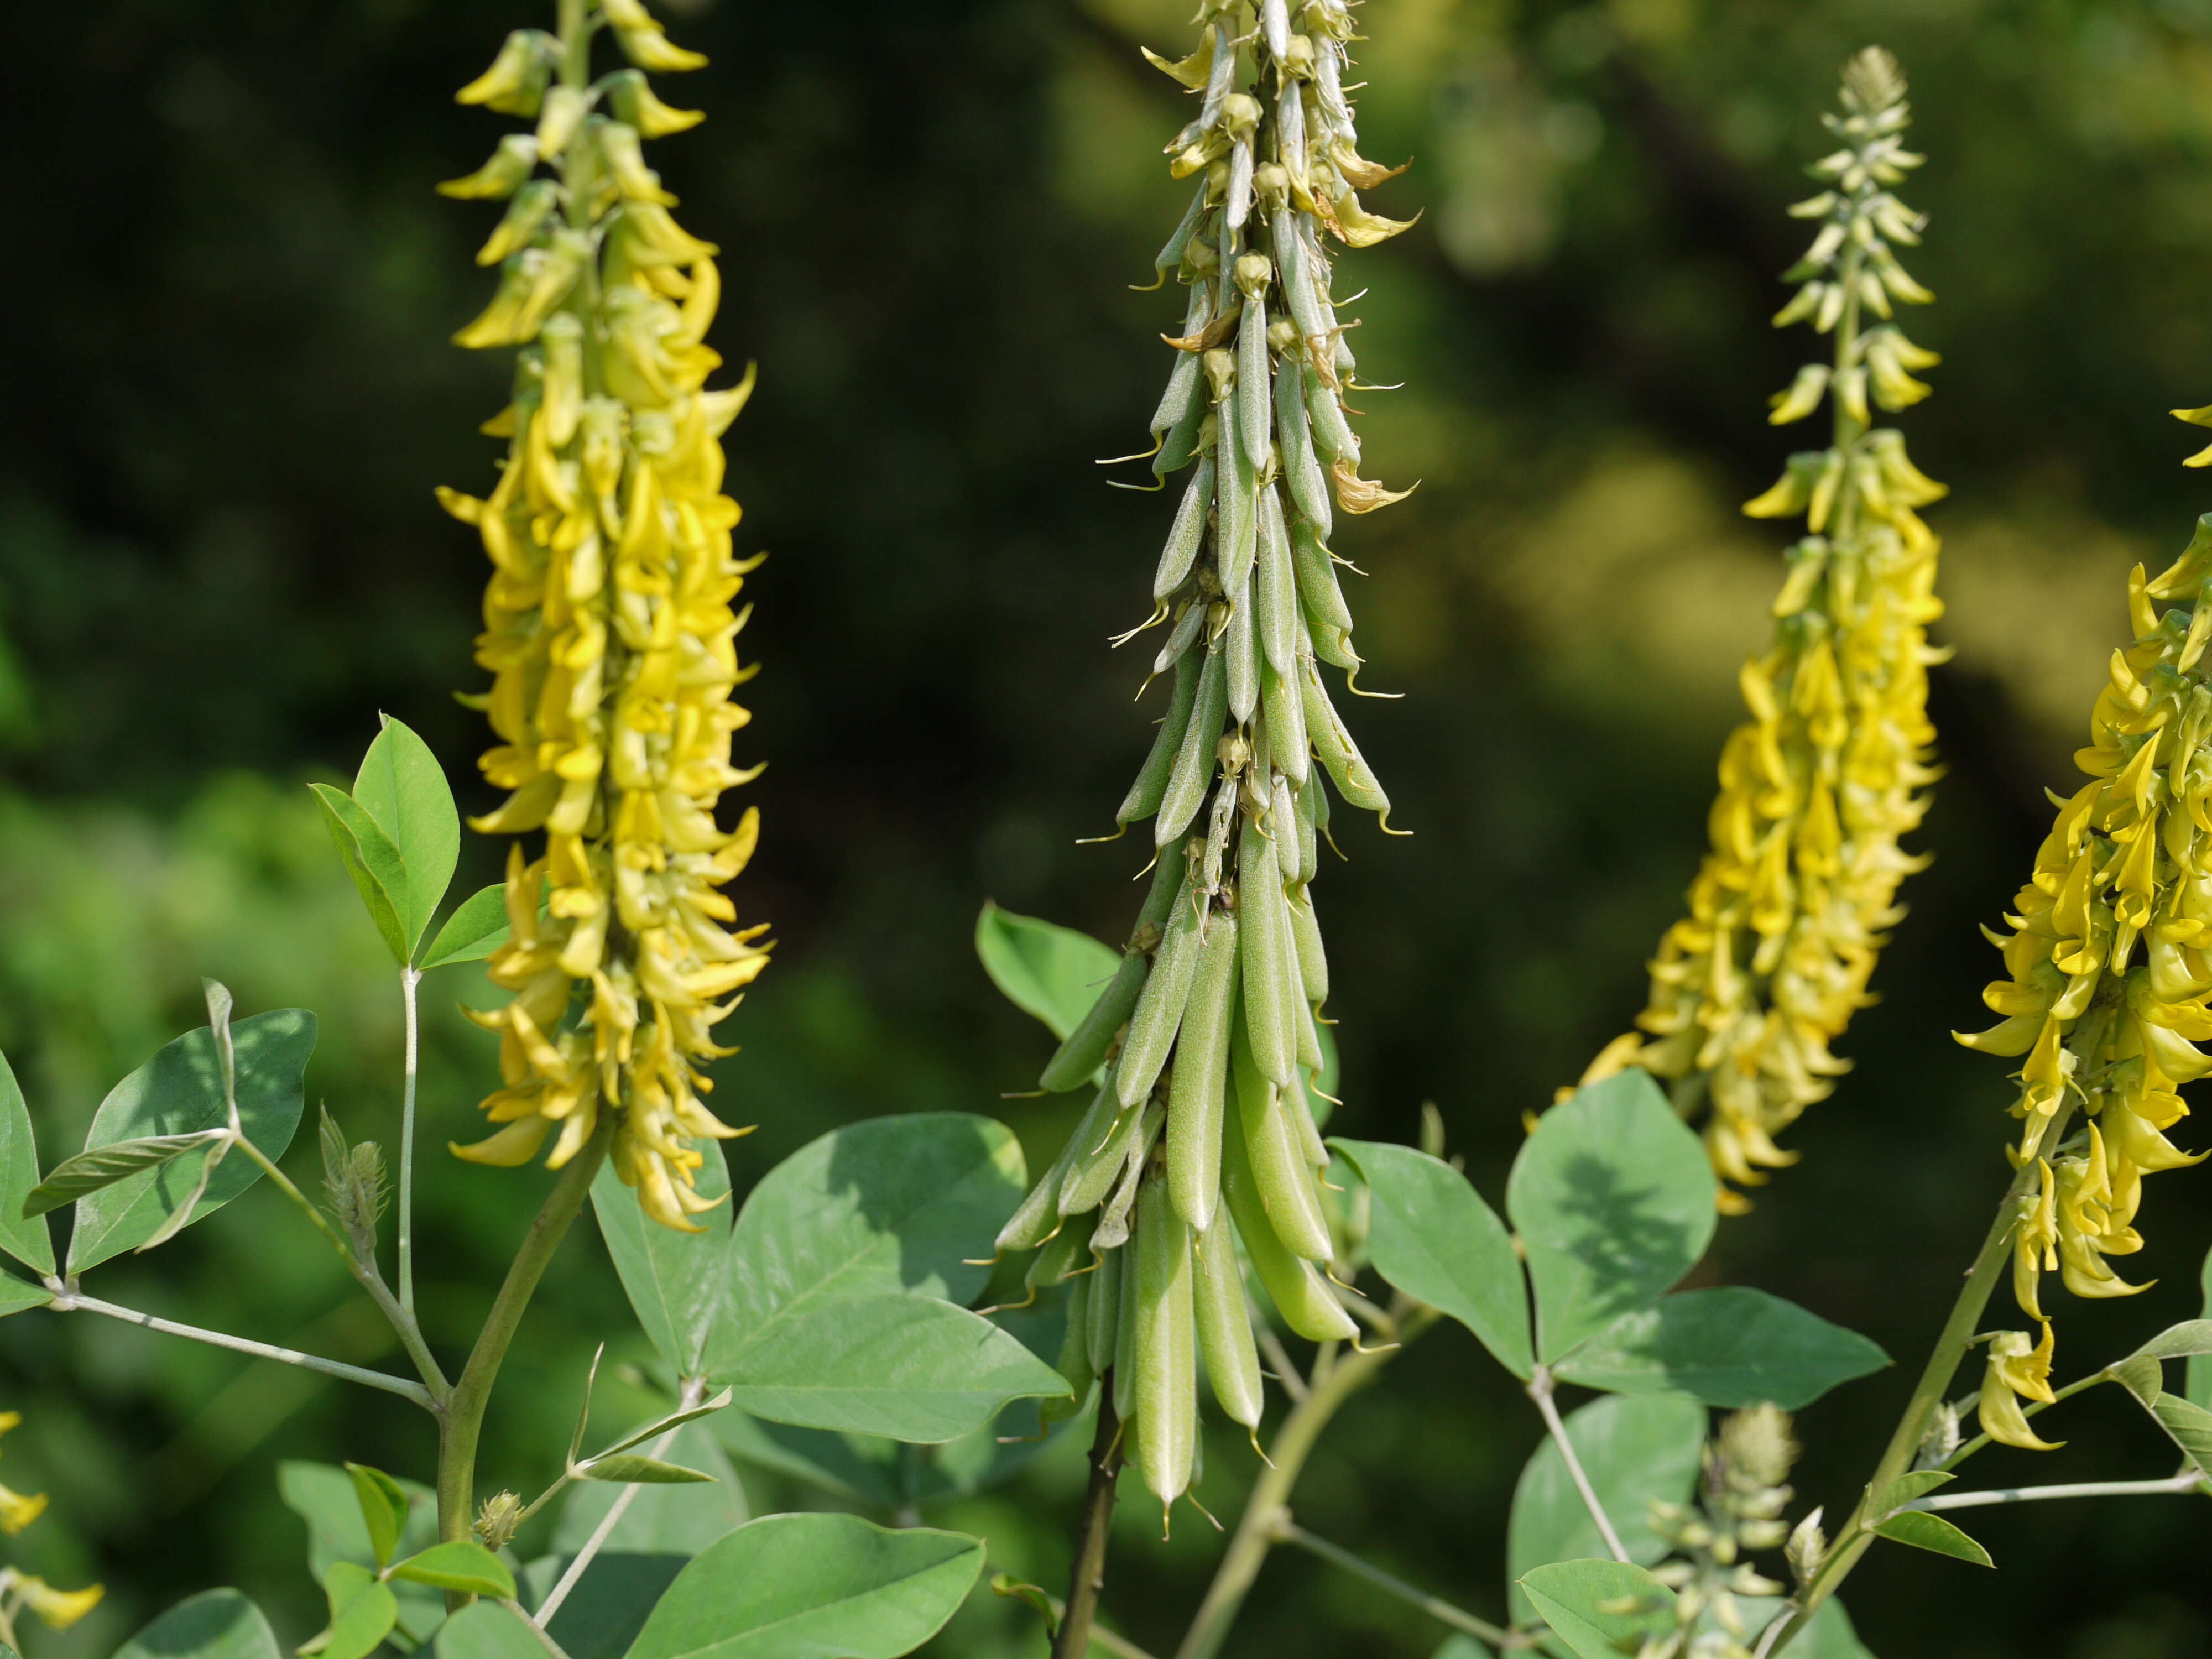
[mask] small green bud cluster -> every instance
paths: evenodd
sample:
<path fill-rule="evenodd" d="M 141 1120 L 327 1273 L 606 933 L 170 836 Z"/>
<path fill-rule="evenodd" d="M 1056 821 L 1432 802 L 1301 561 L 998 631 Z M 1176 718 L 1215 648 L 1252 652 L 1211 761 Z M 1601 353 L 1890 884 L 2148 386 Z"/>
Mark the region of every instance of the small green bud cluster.
<path fill-rule="evenodd" d="M 472 1528 L 477 1540 L 490 1550 L 499 1551 L 509 1542 L 525 1517 L 525 1509 L 518 1494 L 509 1491 L 502 1491 L 483 1501 Z"/>
<path fill-rule="evenodd" d="M 325 1190 L 328 1208 L 351 1242 L 357 1256 L 364 1261 L 375 1260 L 379 1224 L 388 1206 L 391 1193 L 389 1175 L 380 1146 L 371 1141 L 349 1146 L 342 1131 L 325 1109 L 322 1115 L 319 1138 L 325 1172 Z"/>
<path fill-rule="evenodd" d="M 1637 1659 L 1752 1659 L 1746 1644 L 1752 1634 L 1739 1599 L 1778 1597 L 1785 1588 L 1759 1572 L 1747 1556 L 1789 1544 L 1789 1559 L 1801 1576 L 1820 1549 L 1817 1511 L 1793 1533 L 1782 1516 L 1793 1493 L 1786 1479 L 1799 1451 L 1788 1414 L 1770 1402 L 1731 1414 L 1702 1450 L 1700 1492 L 1694 1507 L 1656 1501 L 1650 1507 L 1651 1528 L 1670 1545 L 1674 1557 L 1654 1571 L 1654 1577 L 1674 1592 L 1674 1628 L 1647 1637 Z"/>

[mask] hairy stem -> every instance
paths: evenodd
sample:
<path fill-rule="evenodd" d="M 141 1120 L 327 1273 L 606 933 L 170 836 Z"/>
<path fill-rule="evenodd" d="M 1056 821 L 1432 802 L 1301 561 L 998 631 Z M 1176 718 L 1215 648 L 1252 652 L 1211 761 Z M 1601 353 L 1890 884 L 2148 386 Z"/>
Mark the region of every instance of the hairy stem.
<path fill-rule="evenodd" d="M 1392 1310 L 1400 1325 L 1398 1347 L 1355 1351 L 1325 1365 L 1319 1356 L 1308 1381 L 1308 1391 L 1283 1421 L 1214 1577 L 1176 1653 L 1176 1659 L 1212 1659 L 1221 1648 L 1245 1598 L 1289 1514 L 1287 1500 L 1320 1434 L 1343 1404 L 1369 1382 L 1386 1362 L 1431 1324 L 1437 1316 L 1400 1297 Z"/>
<path fill-rule="evenodd" d="M 404 1022 L 404 1072 L 398 1206 L 397 1268 L 398 1306 L 411 1324 L 415 1316 L 415 1297 L 412 1224 L 413 1206 L 413 1173 L 419 1055 L 417 988 L 422 975 L 420 970 L 410 966 L 401 969 Z"/>
<path fill-rule="evenodd" d="M 1614 1560 L 1626 1564 L 1631 1559 L 1582 1464 L 1555 1406 L 1553 1377 L 1547 1367 L 1539 1364 L 1526 1390 L 1537 1407 L 1586 1508 Z"/>
<path fill-rule="evenodd" d="M 1113 1405 L 1113 1376 L 1110 1369 L 1100 1380 L 1097 1431 L 1090 1455 L 1091 1471 L 1067 1597 L 1051 1650 L 1052 1659 L 1084 1659 L 1092 1643 L 1121 1464 L 1121 1426 Z"/>
<path fill-rule="evenodd" d="M 616 1122 L 612 1113 L 604 1113 L 594 1135 L 566 1166 L 525 1237 L 459 1377 L 447 1398 L 441 1415 L 437 1480 L 439 1537 L 447 1542 L 468 1537 L 474 1500 L 475 1462 L 484 1413 L 502 1361 L 534 1291 L 564 1235 L 586 1201 L 593 1180 L 606 1155 Z"/>
<path fill-rule="evenodd" d="M 1280 1513 L 1274 1534 L 1279 1541 L 1294 1544 L 1404 1601 L 1449 1626 L 1466 1632 L 1494 1647 L 1510 1649 L 1535 1645 L 1536 1638 L 1497 1626 L 1372 1565 L 1357 1555 L 1299 1527 Z"/>
<path fill-rule="evenodd" d="M 1906 1505 L 1907 1510 L 1935 1511 L 2054 1499 L 2204 1492 L 2209 1490 L 2207 1477 L 2192 1467 L 2166 1479 L 2130 1481 L 2106 1481 L 1996 1489 L 1938 1494 Z"/>
<path fill-rule="evenodd" d="M 185 1324 L 65 1290 L 58 1290 L 49 1305 L 56 1312 L 90 1311 L 166 1334 L 181 1337 L 261 1358 L 270 1359 L 396 1395 L 434 1413 L 438 1405 L 430 1390 L 418 1382 L 226 1333 Z"/>

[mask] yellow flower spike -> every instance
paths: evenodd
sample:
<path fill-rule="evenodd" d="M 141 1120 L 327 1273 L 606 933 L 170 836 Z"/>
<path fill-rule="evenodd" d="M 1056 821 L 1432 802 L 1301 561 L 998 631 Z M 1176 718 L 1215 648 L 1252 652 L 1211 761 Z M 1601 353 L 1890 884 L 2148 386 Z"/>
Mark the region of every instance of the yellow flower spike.
<path fill-rule="evenodd" d="M 0 1532 L 12 1536 L 22 1532 L 43 1514 L 50 1499 L 44 1494 L 27 1496 L 16 1493 L 4 1486 L 0 1486 Z"/>
<path fill-rule="evenodd" d="M 738 506 L 720 492 L 726 465 L 719 441 L 752 386 L 704 390 L 720 358 L 704 343 L 720 292 L 709 245 L 681 228 L 641 143 L 699 120 L 653 98 L 642 70 L 698 67 L 705 59 L 671 45 L 639 0 L 603 0 L 604 16 L 635 65 L 598 83 L 610 119 L 584 119 L 594 95 L 565 42 L 546 57 L 562 73 L 526 111 L 501 82 L 472 85 L 470 98 L 536 118 L 536 134 L 507 139 L 495 164 L 447 193 L 516 196 L 493 246 L 503 258 L 500 292 L 457 339 L 469 347 L 522 346 L 513 405 L 495 429 L 509 441 L 499 486 L 483 501 L 444 491 L 447 510 L 477 528 L 493 568 L 475 659 L 493 678 L 481 702 L 499 740 L 480 763 L 507 801 L 471 824 L 488 835 L 545 834 L 543 858 L 511 849 L 506 898 L 511 935 L 487 968 L 510 1002 L 472 1018 L 499 1034 L 502 1088 L 483 1103 L 495 1133 L 454 1155 L 489 1166 L 568 1164 L 613 1118 L 612 1164 L 654 1221 L 681 1230 L 716 1201 L 696 1193 L 697 1139 L 738 1134 L 704 1109 L 702 1066 L 730 1053 L 711 1034 L 768 957 L 720 887 L 738 874 L 757 833 L 756 814 L 726 834 L 714 817 L 722 794 L 755 775 L 730 764 L 730 736 L 750 720 L 730 696 L 748 674 L 733 646 L 744 616 L 732 608 L 752 564 L 733 556 Z"/>
<path fill-rule="evenodd" d="M 1727 740 L 1709 830 L 1711 849 L 1688 894 L 1688 915 L 1662 939 L 1638 1030 L 1650 1040 L 1610 1044 L 1593 1070 L 1634 1063 L 1671 1084 L 1686 1110 L 1704 1103 L 1706 1143 L 1729 1213 L 1748 1206 L 1738 1192 L 1794 1160 L 1774 1137 L 1829 1092 L 1846 1065 L 1829 1048 L 1869 997 L 1869 982 L 1899 910 L 1898 885 L 1924 863 L 1899 847 L 1926 812 L 1933 730 L 1927 715 L 1928 623 L 1942 613 L 1933 592 L 1939 542 L 1912 511 L 1946 493 L 1910 464 L 1900 432 L 1870 428 L 1869 399 L 1894 410 L 1927 395 L 1909 373 L 1936 361 L 1893 327 L 1860 331 L 1861 311 L 1887 292 L 1892 243 L 1917 240 L 1919 222 L 1883 190 L 1876 152 L 1888 153 L 1905 120 L 1903 78 L 1889 55 L 1870 48 L 1846 70 L 1845 114 L 1830 120 L 1849 143 L 1827 173 L 1838 186 L 1792 211 L 1822 223 L 1792 280 L 1805 283 L 1775 322 L 1808 321 L 1835 340 L 1832 362 L 1808 367 L 1772 403 L 1775 424 L 1803 417 L 1829 396 L 1836 421 L 1831 447 L 1792 456 L 1780 481 L 1742 507 L 1752 518 L 1807 517 L 1774 610 L 1774 644 L 1741 677 L 1748 721 Z M 2006 1024 L 1972 1041 L 2006 1054 L 2029 1054 L 2047 1024 L 2054 984 L 2033 1005 L 2004 1007 Z"/>
<path fill-rule="evenodd" d="M 2022 1396 L 2046 1404 L 2055 1401 L 2049 1380 L 2054 1340 L 2051 1325 L 2045 1322 L 2040 1343 L 2032 1345 L 2026 1332 L 1999 1332 L 1990 1339 L 1989 1355 L 1978 1399 L 1978 1414 L 1982 1430 L 1996 1441 L 2024 1449 L 2052 1450 L 2066 1443 L 2041 1440 L 2028 1425 L 2019 1401 Z"/>
<path fill-rule="evenodd" d="M 26 1575 L 17 1577 L 15 1588 L 24 1604 L 44 1622 L 56 1631 L 66 1630 L 91 1612 L 103 1598 L 104 1586 L 96 1584 L 75 1591 L 57 1590 L 38 1577 Z"/>

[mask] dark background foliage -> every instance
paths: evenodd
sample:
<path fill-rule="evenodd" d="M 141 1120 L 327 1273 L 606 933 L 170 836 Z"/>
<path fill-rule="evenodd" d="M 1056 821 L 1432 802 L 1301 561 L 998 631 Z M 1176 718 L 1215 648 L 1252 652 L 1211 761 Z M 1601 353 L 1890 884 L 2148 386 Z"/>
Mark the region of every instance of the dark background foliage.
<path fill-rule="evenodd" d="M 1931 402 L 1904 417 L 1917 459 L 1955 492 L 1933 512 L 1957 658 L 1935 678 L 1945 778 L 1921 842 L 1936 855 L 1846 1041 L 1859 1062 L 1790 1139 L 1804 1154 L 1746 1220 L 1728 1224 L 1709 1271 L 1808 1303 L 1910 1358 L 1925 1350 L 2004 1176 L 2007 1084 L 1946 1031 L 1983 1018 L 1975 988 L 1996 969 L 1974 928 L 2005 909 L 2068 775 L 2104 657 L 2122 637 L 2121 574 L 2184 540 L 2208 495 L 2164 410 L 2212 398 L 2212 5 L 2205 0 L 1376 0 L 1364 15 L 1366 151 L 1419 163 L 1376 205 L 1425 211 L 1413 232 L 1349 261 L 1373 467 L 1411 500 L 1340 535 L 1373 684 L 1404 692 L 1353 709 L 1361 737 L 1415 836 L 1389 841 L 1346 813 L 1322 886 L 1354 1134 L 1410 1137 L 1424 1099 L 1494 1196 L 1522 1116 L 1570 1079 L 1641 1003 L 1641 966 L 1693 868 L 1735 670 L 1761 638 L 1780 538 L 1735 517 L 1796 435 L 1763 422 L 1808 340 L 1771 332 L 1797 230 L 1784 216 L 1843 58 L 1870 39 L 1895 48 L 1912 76 L 1932 225 L 1914 269 L 1941 296 L 1908 326 L 1946 356 Z M 504 366 L 445 344 L 488 281 L 470 263 L 484 210 L 439 200 L 430 182 L 467 171 L 501 125 L 448 97 L 532 8 L 475 0 L 84 0 L 14 9 L 0 105 L 9 138 L 10 256 L 0 264 L 0 1036 L 38 1114 L 49 1152 L 166 1036 L 196 1020 L 197 975 L 229 980 L 246 1007 L 316 1007 L 327 1033 L 309 1085 L 357 1133 L 388 1133 L 396 1091 L 397 1002 L 299 782 L 343 775 L 381 708 L 432 739 L 475 807 L 471 646 L 482 556 L 429 488 L 483 486 L 495 448 L 473 425 L 501 403 Z M 1170 297 L 1130 292 L 1183 199 L 1157 146 L 1182 118 L 1138 41 L 1181 50 L 1186 18 L 1165 0 L 669 7 L 674 33 L 714 58 L 665 91 L 710 112 L 700 132 L 659 147 L 687 224 L 723 246 L 726 299 L 714 343 L 763 366 L 760 394 L 729 438 L 743 537 L 774 555 L 753 580 L 747 744 L 772 763 L 741 908 L 775 921 L 779 961 L 732 1024 L 747 1051 L 722 1071 L 726 1115 L 759 1123 L 732 1168 L 741 1186 L 813 1133 L 857 1117 L 921 1107 L 997 1112 L 1048 1151 L 1065 1127 L 1054 1109 L 1000 1095 L 1033 1077 L 1043 1034 L 994 998 L 967 933 L 984 897 L 1119 937 L 1133 904 L 1129 844 L 1088 848 L 1143 750 L 1139 667 L 1107 635 L 1137 619 L 1167 507 L 1108 488 L 1092 459 L 1135 448 L 1167 362 Z M 197 1588 L 236 1581 L 276 1609 L 289 1640 L 317 1620 L 300 1530 L 276 1504 L 278 1457 L 384 1455 L 402 1474 L 428 1474 L 419 1421 L 386 1403 L 140 1334 L 42 1315 L 0 1329 L 0 1405 L 25 1408 L 7 1478 L 56 1495 L 15 1559 L 111 1584 L 111 1604 L 54 1654 L 102 1653 L 139 1620 Z M 1882 1656 L 2177 1659 L 2212 1650 L 2202 1504 L 2174 1499 L 2033 1507 L 1977 1528 L 2003 1570 L 1982 1574 L 1928 1555 L 1870 1556 L 1849 1592 Z M 1463 1333 L 1430 1337 L 1348 1412 L 1301 1491 L 1300 1519 L 1482 1613 L 1497 1613 L 1505 1504 L 1534 1416 Z M 108 1294 L 373 1359 L 379 1337 L 342 1279 L 260 1191 L 155 1258 L 115 1264 Z M 502 1393 L 486 1480 L 527 1489 L 556 1454 L 590 1343 L 628 1316 L 596 1240 L 563 1256 Z M 425 1302 L 434 1339 L 464 1341 L 543 1178 L 425 1161 Z M 2163 1176 L 2150 1187 L 2137 1300 L 2061 1310 L 2062 1370 L 2098 1364 L 2195 1303 L 2212 1177 Z M 1235 1648 L 1257 1653 L 1425 1652 L 1441 1632 L 1355 1582 L 1279 1560 L 1262 1580 Z M 1139 1639 L 1164 1648 L 1200 1590 L 1218 1545 L 1187 1517 L 1164 1546 L 1142 1501 L 1126 1509 L 1109 1605 Z M 1019 1485 L 955 1509 L 1016 1571 L 1062 1572 L 1079 1472 L 1049 1453 Z M 1805 1413 L 1800 1490 L 1838 1514 L 1910 1381 L 1885 1373 Z M 1997 1455 L 1991 1478 L 2164 1473 L 2167 1452 L 2121 1400 L 2068 1410 L 2066 1451 Z M 471 1137 L 489 1048 L 433 981 L 428 1145 Z M 939 1643 L 962 1655 L 1041 1650 L 1012 1607 L 978 1606 Z M 1204 1494 L 1234 1508 L 1250 1454 L 1221 1437 Z M 464 872 L 488 879 L 498 849 L 473 844 Z"/>

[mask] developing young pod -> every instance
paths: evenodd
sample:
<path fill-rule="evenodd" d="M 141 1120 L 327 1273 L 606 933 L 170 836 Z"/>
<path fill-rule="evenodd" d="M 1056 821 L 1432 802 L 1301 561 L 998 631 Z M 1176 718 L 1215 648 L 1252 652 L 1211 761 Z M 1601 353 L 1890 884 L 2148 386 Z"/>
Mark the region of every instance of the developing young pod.
<path fill-rule="evenodd" d="M 1811 170 L 1832 187 L 1792 211 L 1823 226 L 1790 279 L 1805 284 L 1774 322 L 1808 320 L 1834 340 L 1832 362 L 1809 365 L 1772 402 L 1776 425 L 1805 418 L 1827 397 L 1834 413 L 1831 446 L 1792 457 L 1781 481 L 1742 509 L 1755 518 L 1806 514 L 1808 535 L 1790 550 L 1770 650 L 1745 665 L 1740 680 L 1751 719 L 1729 738 L 1722 755 L 1709 851 L 1689 891 L 1686 914 L 1661 940 L 1638 1028 L 1606 1047 L 1583 1077 L 1586 1084 L 1633 1064 L 1670 1083 L 1685 1114 L 1705 1107 L 1705 1139 L 1729 1211 L 1749 1207 L 1739 1191 L 1796 1159 L 1774 1137 L 1831 1091 L 1847 1064 L 1830 1050 L 1859 1007 L 1898 908 L 1898 886 L 1927 861 L 1901 848 L 1926 811 L 1932 780 L 1927 667 L 1942 658 L 1925 635 L 1942 607 L 1933 593 L 1939 542 L 1914 510 L 1946 493 L 1906 459 L 1900 432 L 1870 427 L 1872 408 L 1899 411 L 1928 394 L 1907 372 L 1937 362 L 1892 325 L 1865 329 L 1863 313 L 1933 298 L 1896 268 L 1891 242 L 1917 240 L 1920 222 L 1890 192 L 1923 159 L 1901 149 L 1908 116 L 1904 76 L 1888 52 L 1868 47 L 1844 70 L 1841 113 L 1822 118 L 1845 146 Z"/>

